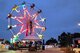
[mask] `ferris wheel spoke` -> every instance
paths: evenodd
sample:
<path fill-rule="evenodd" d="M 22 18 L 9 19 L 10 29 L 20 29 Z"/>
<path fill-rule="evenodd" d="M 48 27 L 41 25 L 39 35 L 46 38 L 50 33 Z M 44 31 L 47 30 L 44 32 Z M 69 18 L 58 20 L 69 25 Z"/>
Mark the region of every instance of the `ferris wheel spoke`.
<path fill-rule="evenodd" d="M 14 10 L 18 13 L 21 11 L 19 10 Z"/>
<path fill-rule="evenodd" d="M 22 33 L 26 32 L 27 29 L 26 29 L 22 31 Z"/>
<path fill-rule="evenodd" d="M 27 16 L 31 17 L 30 12 L 29 14 L 28 9 L 24 9 L 24 11 L 29 15 Z"/>
<path fill-rule="evenodd" d="M 10 30 L 12 34 L 13 36 L 14 34 L 14 33 L 10 28 Z"/>
<path fill-rule="evenodd" d="M 22 24 L 24 23 L 21 21 L 21 18 L 23 17 L 19 17 L 13 16 L 15 17 L 11 17 L 11 18 L 16 20 Z"/>
<path fill-rule="evenodd" d="M 12 28 L 17 27 L 17 25 L 12 25 Z"/>
<path fill-rule="evenodd" d="M 20 32 L 22 32 L 24 28 L 24 26 L 23 24 L 20 30 Z"/>
<path fill-rule="evenodd" d="M 35 20 L 37 20 L 38 14 L 36 13 L 32 15 L 32 18 Z"/>
<path fill-rule="evenodd" d="M 23 24 L 23 22 L 21 21 L 23 17 L 19 17 L 13 16 L 15 17 L 11 16 L 11 18 L 18 21 L 19 22 Z M 8 19 L 8 22 L 10 25 L 11 19 Z"/>
<path fill-rule="evenodd" d="M 12 27 L 22 26 L 24 24 L 15 24 L 17 25 L 12 25 Z"/>
<path fill-rule="evenodd" d="M 18 32 L 17 35 L 20 35 L 21 33 L 22 32 Z"/>
<path fill-rule="evenodd" d="M 28 17 L 26 15 L 26 11 L 24 9 L 24 18 Z"/>
<path fill-rule="evenodd" d="M 42 29 L 42 31 L 45 31 L 47 29 L 45 27 L 37 26 L 35 27 L 38 29 Z"/>
<path fill-rule="evenodd" d="M 42 27 L 40 26 L 35 26 L 35 28 L 38 28 L 42 29 Z"/>
<path fill-rule="evenodd" d="M 34 23 L 39 26 L 40 24 L 36 22 Z"/>
<path fill-rule="evenodd" d="M 24 24 L 15 24 L 18 26 L 22 26 Z"/>
<path fill-rule="evenodd" d="M 18 18 L 15 19 L 22 24 L 24 23 Z"/>

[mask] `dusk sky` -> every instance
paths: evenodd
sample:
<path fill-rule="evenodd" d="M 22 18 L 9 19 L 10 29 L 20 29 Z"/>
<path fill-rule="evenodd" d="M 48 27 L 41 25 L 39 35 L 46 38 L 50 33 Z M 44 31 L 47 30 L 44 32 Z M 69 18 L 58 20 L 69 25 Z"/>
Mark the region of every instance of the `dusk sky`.
<path fill-rule="evenodd" d="M 76 32 L 80 32 L 80 26 L 76 25 L 80 22 L 80 0 L 0 0 L 0 38 L 4 38 L 9 40 L 11 37 L 11 32 L 8 30 L 7 29 L 8 22 L 7 17 L 8 13 L 10 12 L 12 7 L 16 4 L 19 4 L 23 2 L 24 1 L 30 3 L 35 3 L 35 5 L 39 8 L 43 10 L 42 15 L 42 16 L 46 18 L 46 25 L 47 29 L 44 34 L 44 37 L 46 40 L 52 37 L 56 38 L 57 40 L 58 35 L 59 35 L 63 32 L 68 32 L 72 33 Z"/>

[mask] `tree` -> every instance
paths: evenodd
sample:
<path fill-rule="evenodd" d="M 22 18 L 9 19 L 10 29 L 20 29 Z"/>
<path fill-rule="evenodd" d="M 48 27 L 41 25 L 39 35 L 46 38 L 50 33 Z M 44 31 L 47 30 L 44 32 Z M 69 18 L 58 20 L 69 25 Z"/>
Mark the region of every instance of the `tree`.
<path fill-rule="evenodd" d="M 80 38 L 80 33 L 76 33 L 72 34 L 73 36 L 73 38 Z"/>
<path fill-rule="evenodd" d="M 72 35 L 73 43 L 77 45 L 78 43 L 79 45 L 78 41 L 80 38 L 80 33 L 75 33 L 73 34 Z"/>
<path fill-rule="evenodd" d="M 46 41 L 46 44 L 49 45 L 54 45 L 52 44 L 57 43 L 57 40 L 51 37 L 50 39 Z"/>
<path fill-rule="evenodd" d="M 72 43 L 72 37 L 70 33 L 66 33 L 64 32 L 59 36 L 58 37 L 58 41 L 59 41 L 61 46 L 66 47 L 71 45 Z"/>

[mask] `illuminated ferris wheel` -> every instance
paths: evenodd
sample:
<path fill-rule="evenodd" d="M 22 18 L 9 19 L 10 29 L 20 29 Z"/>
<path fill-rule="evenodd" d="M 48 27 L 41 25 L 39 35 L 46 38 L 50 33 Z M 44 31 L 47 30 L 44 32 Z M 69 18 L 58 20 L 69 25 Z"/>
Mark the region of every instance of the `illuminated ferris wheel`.
<path fill-rule="evenodd" d="M 36 7 L 34 3 L 30 4 L 29 4 L 25 2 L 21 3 L 23 4 L 18 5 L 14 5 L 14 6 L 11 11 L 8 15 L 8 28 L 11 32 L 13 36 L 12 37 L 11 39 L 13 43 L 14 42 L 17 40 L 18 40 L 18 39 L 21 34 L 25 34 L 27 38 L 27 36 L 32 36 L 42 34 L 44 30 L 45 31 L 46 30 L 45 23 L 46 19 L 41 16 L 42 10 L 37 8 Z"/>

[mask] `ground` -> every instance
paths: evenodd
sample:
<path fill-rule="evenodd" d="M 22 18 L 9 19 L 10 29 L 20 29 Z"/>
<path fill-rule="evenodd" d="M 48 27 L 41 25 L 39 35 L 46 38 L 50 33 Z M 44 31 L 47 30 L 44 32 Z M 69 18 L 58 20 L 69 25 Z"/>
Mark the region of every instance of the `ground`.
<path fill-rule="evenodd" d="M 63 53 L 65 52 L 58 50 L 60 49 L 52 48 L 50 49 L 48 49 L 41 51 L 42 50 L 38 51 L 34 51 L 22 50 L 23 51 L 19 50 L 15 51 L 11 50 L 0 52 L 1 53 Z"/>

